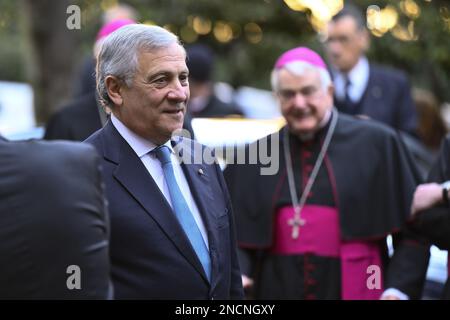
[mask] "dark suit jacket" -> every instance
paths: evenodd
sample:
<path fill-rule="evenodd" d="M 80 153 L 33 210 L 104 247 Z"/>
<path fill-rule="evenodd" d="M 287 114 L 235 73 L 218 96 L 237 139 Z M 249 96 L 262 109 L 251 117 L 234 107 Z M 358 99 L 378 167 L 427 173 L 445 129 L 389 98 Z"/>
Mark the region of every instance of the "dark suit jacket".
<path fill-rule="evenodd" d="M 0 139 L 0 299 L 103 299 L 113 295 L 109 287 L 109 266 L 108 243 L 109 223 L 103 193 L 99 168 L 99 158 L 92 147 L 80 143 L 31 141 L 27 142 L 8 142 Z M 73 264 L 80 268 L 80 289 L 68 290 L 67 283 L 74 284 L 76 272 L 67 269 Z"/>
<path fill-rule="evenodd" d="M 442 250 L 450 250 L 450 210 L 449 206 L 442 204 L 418 213 L 416 217 L 416 222 L 414 226 L 416 231 Z M 430 172 L 428 179 L 428 182 L 442 183 L 446 181 L 450 180 L 450 135 L 449 134 L 442 143 L 439 155 L 437 160 Z M 450 273 L 447 278 L 447 279 L 442 297 L 445 299 L 450 299 Z"/>
<path fill-rule="evenodd" d="M 411 95 L 410 86 L 406 75 L 401 71 L 371 64 L 368 84 L 359 104 L 356 109 L 355 114 L 364 114 L 375 120 L 382 122 L 394 128 L 408 133 L 413 135 L 417 135 L 417 128 L 418 122 L 416 109 Z M 341 110 L 340 103 L 337 99 L 335 101 L 337 108 Z"/>
<path fill-rule="evenodd" d="M 206 278 L 202 266 L 165 198 L 139 158 L 110 122 L 85 141 L 95 146 L 103 159 L 103 173 L 111 219 L 111 253 L 112 275 L 116 298 L 121 299 L 138 298 L 155 299 L 234 299 L 243 297 L 240 271 L 237 260 L 232 211 L 228 194 L 220 169 L 217 165 L 181 164 L 205 224 L 208 236 L 212 266 L 212 279 L 210 284 Z M 202 152 L 203 148 L 198 144 L 183 138 L 184 152 L 191 152 L 191 147 L 196 146 L 196 152 Z M 203 174 L 199 174 L 199 169 L 203 169 Z"/>
<path fill-rule="evenodd" d="M 93 133 L 102 127 L 99 111 L 95 95 L 95 90 L 82 96 L 78 97 L 60 110 L 52 116 L 47 126 L 44 139 L 49 140 L 66 140 L 83 141 Z"/>

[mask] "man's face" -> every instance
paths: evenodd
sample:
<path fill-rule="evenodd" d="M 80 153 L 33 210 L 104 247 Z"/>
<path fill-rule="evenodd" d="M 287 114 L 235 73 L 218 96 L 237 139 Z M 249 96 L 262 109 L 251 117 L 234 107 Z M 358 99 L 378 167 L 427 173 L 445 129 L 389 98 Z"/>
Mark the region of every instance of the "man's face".
<path fill-rule="evenodd" d="M 304 134 L 312 133 L 318 130 L 321 121 L 324 117 L 327 111 L 331 109 L 333 104 L 333 90 L 332 85 L 326 89 L 322 88 L 319 72 L 315 70 L 308 70 L 301 76 L 296 75 L 285 69 L 281 69 L 278 74 L 278 89 L 277 94 L 280 104 L 282 113 L 292 133 L 299 135 Z"/>
<path fill-rule="evenodd" d="M 152 52 L 141 51 L 138 57 L 138 68 L 129 89 L 125 84 L 121 85 L 120 92 L 122 103 L 114 108 L 113 112 L 125 125 L 137 134 L 158 144 L 166 142 L 175 130 L 182 128 L 187 103 L 189 98 L 188 70 L 185 61 L 185 52 L 179 44 L 174 44 L 169 47 Z"/>
<path fill-rule="evenodd" d="M 369 41 L 367 31 L 364 29 L 358 29 L 357 24 L 354 18 L 349 16 L 345 16 L 335 21 L 331 21 L 328 25 L 328 38 L 325 45 L 328 57 L 331 64 L 336 68 L 342 72 L 348 72 L 355 66 L 359 59 L 359 58 L 365 51 L 368 47 Z"/>

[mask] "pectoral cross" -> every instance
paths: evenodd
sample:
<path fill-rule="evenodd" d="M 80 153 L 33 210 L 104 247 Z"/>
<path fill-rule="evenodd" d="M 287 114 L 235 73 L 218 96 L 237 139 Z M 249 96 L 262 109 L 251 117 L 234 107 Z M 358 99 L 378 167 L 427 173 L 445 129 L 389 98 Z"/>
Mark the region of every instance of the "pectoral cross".
<path fill-rule="evenodd" d="M 291 235 L 293 239 L 297 239 L 299 235 L 300 227 L 301 226 L 305 225 L 306 221 L 299 216 L 295 214 L 293 218 L 288 220 L 288 223 L 291 227 L 292 225 L 292 233 Z"/>

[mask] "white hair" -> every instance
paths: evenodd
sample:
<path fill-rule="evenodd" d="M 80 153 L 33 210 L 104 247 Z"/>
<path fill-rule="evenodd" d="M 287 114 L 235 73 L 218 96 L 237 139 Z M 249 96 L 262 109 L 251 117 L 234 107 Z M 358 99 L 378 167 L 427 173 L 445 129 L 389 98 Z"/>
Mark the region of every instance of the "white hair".
<path fill-rule="evenodd" d="M 138 55 L 142 50 L 149 51 L 157 50 L 168 47 L 174 43 L 182 46 L 177 36 L 163 28 L 156 26 L 151 26 L 139 24 L 131 24 L 122 27 L 110 34 L 102 43 L 100 52 L 97 58 L 96 77 L 99 98 L 103 105 L 112 108 L 113 104 L 108 95 L 105 80 L 107 76 L 114 76 L 121 80 L 129 87 L 130 87 L 138 66 Z"/>
<path fill-rule="evenodd" d="M 325 69 L 303 61 L 295 61 L 285 64 L 281 69 L 273 69 L 271 75 L 271 82 L 272 90 L 276 92 L 279 90 L 279 70 L 285 69 L 295 75 L 300 76 L 304 75 L 307 72 L 312 70 L 318 72 L 320 77 L 322 89 L 327 89 L 331 84 L 331 78 L 329 72 Z"/>

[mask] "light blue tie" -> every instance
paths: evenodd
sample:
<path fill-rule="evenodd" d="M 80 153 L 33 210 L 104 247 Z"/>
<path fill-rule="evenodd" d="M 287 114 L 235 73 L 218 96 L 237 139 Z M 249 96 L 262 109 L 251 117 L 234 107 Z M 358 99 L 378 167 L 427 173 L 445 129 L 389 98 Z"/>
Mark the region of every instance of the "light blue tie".
<path fill-rule="evenodd" d="M 210 280 L 211 272 L 211 263 L 208 249 L 203 238 L 199 228 L 193 216 L 179 187 L 175 178 L 174 171 L 170 156 L 171 151 L 167 146 L 163 145 L 156 148 L 154 151 L 162 166 L 164 173 L 165 179 L 167 183 L 174 212 L 197 255 L 206 273 L 208 280 Z"/>

